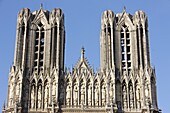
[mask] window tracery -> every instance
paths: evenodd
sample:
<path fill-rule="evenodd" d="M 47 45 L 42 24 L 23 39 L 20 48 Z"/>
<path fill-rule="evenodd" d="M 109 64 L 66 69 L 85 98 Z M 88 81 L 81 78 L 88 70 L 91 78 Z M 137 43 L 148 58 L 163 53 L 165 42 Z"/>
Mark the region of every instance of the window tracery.
<path fill-rule="evenodd" d="M 40 22 L 37 26 L 37 29 L 35 31 L 35 39 L 34 54 L 34 70 L 40 72 L 38 71 L 43 70 L 43 66 L 44 52 L 44 47 L 45 33 L 44 25 Z"/>
<path fill-rule="evenodd" d="M 129 72 L 131 69 L 131 53 L 130 42 L 131 44 L 130 39 L 130 32 L 128 26 L 127 27 L 124 23 L 122 27 L 121 26 L 120 37 L 121 50 L 122 60 L 122 69 L 123 71 L 127 71 L 129 74 Z"/>

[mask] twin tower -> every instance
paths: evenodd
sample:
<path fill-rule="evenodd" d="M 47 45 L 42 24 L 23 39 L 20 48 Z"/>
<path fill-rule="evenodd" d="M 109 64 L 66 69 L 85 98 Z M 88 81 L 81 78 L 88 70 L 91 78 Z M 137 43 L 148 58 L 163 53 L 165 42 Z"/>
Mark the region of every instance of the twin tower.
<path fill-rule="evenodd" d="M 148 22 L 146 14 L 142 11 L 137 11 L 134 15 L 128 14 L 125 9 L 122 13 L 115 14 L 110 10 L 105 11 L 102 15 L 100 39 L 100 70 L 96 72 L 91 67 L 84 55 L 84 47 L 81 51 L 81 56 L 77 63 L 71 71 L 65 68 L 64 64 L 65 44 L 64 14 L 61 9 L 57 8 L 54 9 L 50 12 L 41 8 L 35 12 L 31 12 L 28 8 L 25 8 L 20 11 L 18 15 L 16 35 L 16 45 L 15 49 L 14 62 L 10 70 L 8 81 L 8 92 L 7 101 L 4 105 L 2 112 L 5 113 L 69 113 L 73 112 L 82 113 L 88 112 L 98 113 L 160 113 L 157 103 L 156 82 L 155 69 L 152 68 L 150 64 L 150 58 L 148 32 Z"/>

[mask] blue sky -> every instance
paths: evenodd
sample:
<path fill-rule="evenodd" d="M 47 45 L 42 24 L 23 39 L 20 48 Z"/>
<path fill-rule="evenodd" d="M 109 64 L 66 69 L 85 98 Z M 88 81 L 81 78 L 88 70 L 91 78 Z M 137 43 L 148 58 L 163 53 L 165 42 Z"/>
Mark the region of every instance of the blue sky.
<path fill-rule="evenodd" d="M 169 37 L 170 29 L 170 12 L 170 0 L 0 0 L 0 9 L 1 13 L 0 20 L 0 73 L 0 109 L 6 99 L 7 95 L 8 73 L 13 61 L 15 44 L 16 29 L 17 15 L 21 8 L 30 8 L 31 11 L 38 10 L 40 7 L 40 3 L 43 3 L 43 8 L 51 11 L 52 9 L 57 7 L 62 9 L 65 15 L 66 42 L 65 61 L 65 66 L 70 67 L 74 66 L 80 56 L 80 51 L 82 46 L 84 46 L 86 51 L 85 55 L 88 59 L 89 63 L 97 69 L 99 68 L 99 39 L 100 33 L 101 15 L 103 11 L 109 9 L 117 13 L 122 12 L 125 5 L 128 13 L 134 14 L 138 10 L 143 10 L 148 15 L 149 21 L 149 35 L 150 39 L 151 61 L 152 65 L 156 67 L 157 84 L 158 102 L 159 106 L 163 111 L 163 113 L 170 113 L 170 94 L 169 96 L 170 90 L 169 84 L 170 76 L 169 72 L 170 68 L 170 35 Z"/>

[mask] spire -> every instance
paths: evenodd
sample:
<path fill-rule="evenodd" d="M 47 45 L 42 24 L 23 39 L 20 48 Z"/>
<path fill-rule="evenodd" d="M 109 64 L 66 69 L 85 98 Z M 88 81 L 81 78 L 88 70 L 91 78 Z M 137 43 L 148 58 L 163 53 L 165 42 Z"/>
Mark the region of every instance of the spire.
<path fill-rule="evenodd" d="M 40 7 L 40 9 L 43 9 L 43 4 L 41 2 Z"/>
<path fill-rule="evenodd" d="M 81 49 L 81 60 L 85 59 L 84 58 L 85 50 L 83 46 Z"/>
<path fill-rule="evenodd" d="M 126 6 L 124 6 L 124 11 L 122 12 L 126 12 Z"/>

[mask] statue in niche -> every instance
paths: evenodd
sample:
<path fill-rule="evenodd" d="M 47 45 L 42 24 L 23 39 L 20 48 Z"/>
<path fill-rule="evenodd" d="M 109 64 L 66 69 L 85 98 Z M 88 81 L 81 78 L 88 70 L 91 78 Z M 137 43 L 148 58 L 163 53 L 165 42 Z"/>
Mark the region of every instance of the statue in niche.
<path fill-rule="evenodd" d="M 16 90 L 16 95 L 18 95 L 19 97 L 20 91 L 20 83 L 17 83 Z"/>
<path fill-rule="evenodd" d="M 66 101 L 67 105 L 70 105 L 71 93 L 71 88 L 69 84 L 68 83 L 66 90 Z"/>
<path fill-rule="evenodd" d="M 148 98 L 149 96 L 149 86 L 146 82 L 145 89 L 145 97 Z"/>
<path fill-rule="evenodd" d="M 123 86 L 123 107 L 126 108 L 127 108 L 127 99 L 126 86 Z"/>
<path fill-rule="evenodd" d="M 9 90 L 9 97 L 10 101 L 9 105 L 12 105 L 13 103 L 13 99 L 14 87 L 14 79 L 15 78 L 11 77 L 11 82 Z"/>
<path fill-rule="evenodd" d="M 139 100 L 140 100 L 140 89 L 138 85 L 136 88 L 136 99 Z"/>
<path fill-rule="evenodd" d="M 74 88 L 74 95 L 73 93 L 74 99 L 74 105 L 78 105 L 78 90 L 76 85 Z"/>
<path fill-rule="evenodd" d="M 88 105 L 91 106 L 92 99 L 91 98 L 91 86 L 89 84 L 88 89 Z"/>
<path fill-rule="evenodd" d="M 35 94 L 34 90 L 35 92 L 34 86 L 32 86 L 31 95 L 31 108 L 34 108 L 35 102 Z"/>
<path fill-rule="evenodd" d="M 41 97 L 42 99 L 41 94 L 41 86 L 39 86 L 38 91 L 38 108 L 41 108 Z"/>
<path fill-rule="evenodd" d="M 109 93 L 110 102 L 112 103 L 114 98 L 114 90 L 112 82 L 110 85 L 111 87 Z"/>
<path fill-rule="evenodd" d="M 136 87 L 136 96 L 137 106 L 138 110 L 140 107 L 140 89 L 138 85 Z"/>
<path fill-rule="evenodd" d="M 9 91 L 10 92 L 9 97 L 11 100 L 13 97 L 14 85 L 14 77 L 11 77 L 11 81 Z M 12 102 L 11 103 L 12 105 Z"/>
<path fill-rule="evenodd" d="M 133 87 L 131 85 L 129 89 L 130 101 L 130 108 L 133 108 L 133 100 L 134 102 L 133 98 L 134 100 L 133 91 Z"/>
<path fill-rule="evenodd" d="M 104 85 L 102 87 L 102 105 L 104 106 L 105 105 L 105 101 L 106 91 Z"/>
<path fill-rule="evenodd" d="M 112 99 L 113 95 L 113 84 L 109 84 L 111 85 L 110 92 L 109 94 Z"/>
<path fill-rule="evenodd" d="M 12 82 L 10 86 L 10 92 L 9 90 L 10 94 L 10 98 L 12 98 L 13 94 L 13 92 L 14 86 Z"/>
<path fill-rule="evenodd" d="M 149 84 L 147 82 L 145 85 L 145 98 L 146 106 L 148 104 L 149 98 Z"/>
<path fill-rule="evenodd" d="M 56 94 L 56 83 L 57 82 L 53 81 L 52 90 L 52 96 L 55 96 Z"/>
<path fill-rule="evenodd" d="M 45 99 L 44 103 L 44 107 L 47 108 L 48 106 L 48 102 L 49 92 L 47 84 L 45 87 L 45 92 L 44 99 Z"/>
<path fill-rule="evenodd" d="M 84 103 L 85 97 L 85 88 L 82 84 L 81 91 L 81 105 L 85 104 Z"/>
<path fill-rule="evenodd" d="M 95 105 L 98 106 L 99 104 L 99 95 L 98 86 L 96 86 L 95 89 Z"/>

